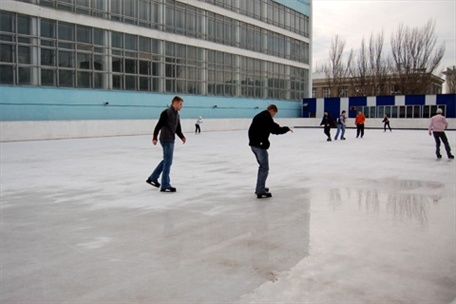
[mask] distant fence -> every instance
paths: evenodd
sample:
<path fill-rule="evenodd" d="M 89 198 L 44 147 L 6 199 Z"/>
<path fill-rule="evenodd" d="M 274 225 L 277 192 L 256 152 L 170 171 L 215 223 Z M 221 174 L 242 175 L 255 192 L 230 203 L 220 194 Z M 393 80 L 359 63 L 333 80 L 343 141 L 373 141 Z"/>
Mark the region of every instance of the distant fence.
<path fill-rule="evenodd" d="M 363 111 L 367 118 L 378 118 L 383 119 L 384 115 L 388 115 L 391 119 L 404 119 L 408 120 L 415 119 L 427 119 L 436 114 L 437 108 L 443 108 L 446 118 L 456 118 L 456 94 L 440 94 L 436 95 L 408 95 L 386 96 L 341 97 L 339 98 L 305 98 L 302 102 L 302 118 L 318 118 L 323 116 L 324 111 L 328 111 L 333 117 L 338 117 L 343 109 L 348 113 L 347 117 L 352 118 L 356 117 L 357 111 Z"/>

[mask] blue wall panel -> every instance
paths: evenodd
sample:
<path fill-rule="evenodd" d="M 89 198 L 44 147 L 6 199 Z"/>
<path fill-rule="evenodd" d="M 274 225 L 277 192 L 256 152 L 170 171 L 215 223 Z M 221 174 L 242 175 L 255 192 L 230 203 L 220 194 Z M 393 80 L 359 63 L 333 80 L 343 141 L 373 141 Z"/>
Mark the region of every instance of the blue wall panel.
<path fill-rule="evenodd" d="M 405 98 L 405 105 L 425 105 L 425 95 L 406 95 Z"/>
<path fill-rule="evenodd" d="M 349 100 L 349 105 L 348 116 L 349 118 L 353 118 L 356 117 L 357 113 L 356 107 L 361 106 L 366 106 L 367 104 L 367 97 L 363 97 L 365 96 L 361 97 L 350 97 Z"/>
<path fill-rule="evenodd" d="M 157 119 L 162 110 L 169 106 L 174 95 L 152 93 L 97 90 L 24 87 L 0 86 L 0 121 L 9 121 L 64 120 L 108 120 L 131 119 Z M 288 101 L 271 101 L 260 99 L 230 98 L 188 95 L 180 95 L 184 100 L 184 107 L 180 114 L 182 118 L 194 118 L 201 116 L 208 118 L 250 118 L 265 108 L 271 103 L 277 104 L 279 110 L 277 117 L 300 117 L 302 104 L 298 102 Z"/>
<path fill-rule="evenodd" d="M 456 118 L 456 94 L 444 94 L 440 95 L 436 95 L 436 103 L 439 104 L 445 104 L 446 106 L 446 111 L 445 116 L 447 117 Z"/>
<path fill-rule="evenodd" d="M 391 105 L 395 105 L 395 96 L 380 96 L 376 97 L 376 102 L 377 106 L 384 106 Z"/>
<path fill-rule="evenodd" d="M 325 98 L 324 101 L 324 111 L 326 111 L 334 118 L 339 116 L 340 110 L 340 98 Z"/>
<path fill-rule="evenodd" d="M 400 101 L 404 97 L 405 99 L 405 105 L 417 105 L 424 106 L 426 103 L 426 95 L 405 95 L 407 96 L 381 96 L 375 97 L 374 103 L 370 102 L 369 106 L 376 106 L 401 105 Z M 448 118 L 456 118 L 456 94 L 441 94 L 432 96 L 436 96 L 436 105 L 446 105 L 446 111 L 445 116 Z M 324 98 L 323 103 L 324 109 L 315 109 L 315 112 L 320 113 L 327 109 L 332 116 L 336 115 L 340 112 L 341 98 Z M 357 111 L 356 107 L 367 106 L 367 97 L 349 97 L 349 104 L 348 117 L 352 118 L 356 117 Z M 308 104 L 315 103 L 318 108 L 315 98 L 303 98 L 303 104 L 308 103 Z M 303 112 L 303 117 L 309 117 L 306 112 Z"/>
<path fill-rule="evenodd" d="M 302 117 L 306 117 L 306 118 L 310 117 L 314 117 L 317 110 L 316 102 L 316 98 L 309 98 L 304 100 L 306 101 L 304 102 L 303 103 Z"/>

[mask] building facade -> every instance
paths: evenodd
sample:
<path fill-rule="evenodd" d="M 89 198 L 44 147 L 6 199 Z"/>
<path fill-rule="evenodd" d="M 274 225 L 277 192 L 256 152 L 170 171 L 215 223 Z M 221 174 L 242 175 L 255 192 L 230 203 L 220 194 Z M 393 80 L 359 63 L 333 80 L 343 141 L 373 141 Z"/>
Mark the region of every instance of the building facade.
<path fill-rule="evenodd" d="M 1 0 L 0 5 L 0 63 L 1 121 L 37 120 L 134 119 L 146 119 L 157 116 L 175 94 L 182 96 L 186 103 L 186 111 L 182 111 L 182 117 L 233 118 L 250 117 L 271 102 L 278 104 L 281 117 L 300 117 L 302 98 L 310 97 L 311 27 L 311 0 L 288 1 L 284 0 L 43 0 Z"/>
<path fill-rule="evenodd" d="M 385 76 L 384 83 L 381 88 L 372 84 L 376 81 L 371 77 L 367 77 L 361 80 L 360 78 L 353 77 L 349 77 L 340 82 L 339 87 L 331 87 L 329 84 L 324 72 L 316 72 L 312 74 L 312 98 L 346 97 L 353 96 L 382 96 L 405 95 L 400 91 L 401 84 L 400 86 L 401 81 L 399 77 L 392 75 Z M 425 94 L 442 94 L 442 87 L 445 80 L 437 76 L 430 74 L 426 75 L 426 83 L 423 90 Z"/>

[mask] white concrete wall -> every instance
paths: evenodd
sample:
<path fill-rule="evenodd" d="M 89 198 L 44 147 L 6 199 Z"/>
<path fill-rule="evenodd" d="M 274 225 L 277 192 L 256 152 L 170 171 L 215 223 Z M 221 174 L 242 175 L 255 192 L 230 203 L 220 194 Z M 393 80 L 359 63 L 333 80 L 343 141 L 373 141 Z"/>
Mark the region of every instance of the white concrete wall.
<path fill-rule="evenodd" d="M 96 137 L 141 135 L 152 134 L 154 128 L 157 120 L 90 120 L 88 121 L 28 121 L 0 122 L 0 142 L 17 141 L 40 140 Z M 252 119 L 248 119 L 204 119 L 202 126 L 202 132 L 215 131 L 242 130 L 247 130 Z M 394 129 L 427 129 L 429 121 L 429 119 L 391 119 L 391 127 Z M 318 127 L 322 118 L 278 118 L 274 120 L 281 125 L 293 127 Z M 382 119 L 366 119 L 366 128 L 383 128 Z M 194 132 L 194 127 L 195 119 L 190 120 L 182 120 L 182 125 L 184 133 Z M 456 119 L 448 119 L 449 123 L 449 129 L 456 130 Z M 347 119 L 347 127 L 354 127 L 354 119 Z"/>

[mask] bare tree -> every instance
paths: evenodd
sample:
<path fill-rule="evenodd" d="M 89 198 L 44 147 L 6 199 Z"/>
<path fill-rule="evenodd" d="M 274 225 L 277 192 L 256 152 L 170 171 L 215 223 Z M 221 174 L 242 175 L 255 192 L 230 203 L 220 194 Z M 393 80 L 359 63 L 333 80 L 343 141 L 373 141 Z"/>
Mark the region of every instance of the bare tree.
<path fill-rule="evenodd" d="M 369 64 L 368 59 L 369 61 L 368 53 L 367 49 L 365 45 L 365 39 L 363 38 L 361 42 L 361 47 L 358 54 L 356 60 L 354 60 L 353 64 L 349 66 L 350 70 L 351 80 L 353 91 L 354 96 L 366 96 L 369 85 L 369 79 L 370 75 L 369 70 Z"/>
<path fill-rule="evenodd" d="M 372 34 L 369 41 L 369 61 L 370 65 L 371 85 L 373 89 L 373 95 L 386 95 L 390 93 L 386 85 L 389 75 L 389 64 L 388 60 L 384 58 L 383 50 L 384 40 L 384 36 L 383 31 L 374 38 Z"/>
<path fill-rule="evenodd" d="M 436 72 L 438 66 L 445 53 L 445 47 L 443 44 L 435 50 L 437 39 L 435 32 L 435 21 L 430 19 L 423 28 L 412 28 L 407 27 L 402 24 L 398 27 L 397 33 L 391 37 L 391 46 L 392 56 L 394 63 L 394 71 L 399 79 L 399 89 L 401 94 L 424 94 L 431 81 L 432 73 Z"/>
<path fill-rule="evenodd" d="M 330 59 L 328 64 L 324 66 L 324 70 L 327 84 L 331 92 L 331 97 L 338 97 L 343 94 L 343 90 L 347 85 L 349 74 L 349 67 L 351 64 L 353 56 L 353 50 L 350 51 L 346 62 L 344 62 L 344 51 L 346 42 L 340 39 L 338 35 L 336 35 L 331 43 L 331 47 L 329 53 Z"/>

